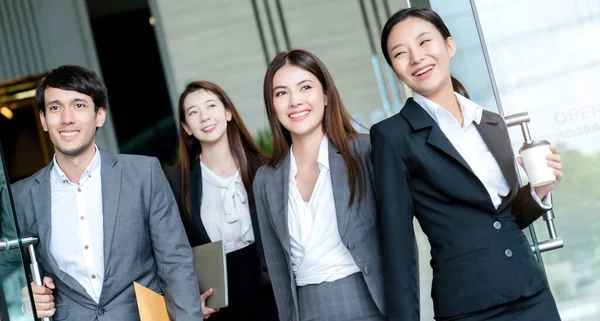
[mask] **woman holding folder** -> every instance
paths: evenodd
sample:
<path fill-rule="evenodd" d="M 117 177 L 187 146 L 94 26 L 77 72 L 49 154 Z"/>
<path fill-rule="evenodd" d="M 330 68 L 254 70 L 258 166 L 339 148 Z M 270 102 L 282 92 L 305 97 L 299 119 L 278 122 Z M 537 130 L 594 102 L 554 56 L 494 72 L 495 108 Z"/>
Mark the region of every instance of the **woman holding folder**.
<path fill-rule="evenodd" d="M 527 320 L 559 321 L 560 317 L 544 271 L 533 255 L 527 239 L 522 231 L 551 207 L 549 194 L 562 177 L 560 157 L 553 146 L 551 154 L 546 157 L 547 165 L 553 170 L 557 180 L 547 185 L 519 187 L 513 154 L 506 125 L 500 115 L 485 110 L 470 99 L 465 89 L 450 73 L 450 60 L 456 52 L 457 45 L 441 18 L 432 10 L 411 8 L 399 11 L 390 18 L 384 27 L 381 40 L 383 55 L 401 81 L 415 92 L 399 113 L 373 126 L 371 130 L 372 151 L 375 185 L 381 217 L 381 229 L 387 306 L 391 320 L 418 321 L 418 283 L 408 277 L 418 269 L 414 256 L 413 216 L 417 218 L 431 245 L 433 276 L 432 295 L 436 320 L 457 321 L 494 320 L 498 321 Z"/>
<path fill-rule="evenodd" d="M 322 62 L 315 55 L 303 50 L 278 53 L 269 66 L 264 79 L 264 101 L 274 141 L 273 157 L 257 172 L 253 186 L 265 254 L 281 320 L 360 321 L 385 320 L 378 219 L 371 178 L 370 145 L 368 136 L 357 133 L 331 76 Z"/>
<path fill-rule="evenodd" d="M 180 164 L 167 170 L 166 174 L 176 198 L 191 247 L 221 240 L 226 254 L 229 302 L 228 307 L 219 310 L 204 308 L 205 318 L 211 316 L 211 320 L 278 320 L 274 298 L 263 257 L 251 184 L 257 170 L 266 159 L 253 140 L 230 98 L 218 85 L 207 81 L 196 81 L 188 84 L 180 96 L 178 110 L 180 125 L 179 137 L 180 149 Z M 203 294 L 203 300 L 213 292 L 209 290 Z"/>

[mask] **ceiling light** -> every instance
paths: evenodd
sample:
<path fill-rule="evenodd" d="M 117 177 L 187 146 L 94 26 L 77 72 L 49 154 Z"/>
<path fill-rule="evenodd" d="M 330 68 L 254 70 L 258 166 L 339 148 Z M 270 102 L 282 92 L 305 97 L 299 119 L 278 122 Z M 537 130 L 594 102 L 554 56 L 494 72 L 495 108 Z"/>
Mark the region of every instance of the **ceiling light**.
<path fill-rule="evenodd" d="M 9 120 L 13 118 L 13 114 L 12 110 L 5 106 L 0 108 L 0 114 L 1 114 L 7 118 Z"/>

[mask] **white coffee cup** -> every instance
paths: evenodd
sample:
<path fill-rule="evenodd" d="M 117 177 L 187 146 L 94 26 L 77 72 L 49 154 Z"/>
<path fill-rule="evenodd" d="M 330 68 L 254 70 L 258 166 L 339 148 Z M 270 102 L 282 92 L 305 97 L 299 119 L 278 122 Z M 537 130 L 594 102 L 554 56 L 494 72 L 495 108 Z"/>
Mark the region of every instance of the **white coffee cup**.
<path fill-rule="evenodd" d="M 546 156 L 552 153 L 550 149 L 550 143 L 547 141 L 537 141 L 539 142 L 526 143 L 520 148 L 519 152 L 522 158 L 524 167 L 531 185 L 535 187 L 549 184 L 555 181 L 556 177 L 552 168 L 548 166 Z"/>

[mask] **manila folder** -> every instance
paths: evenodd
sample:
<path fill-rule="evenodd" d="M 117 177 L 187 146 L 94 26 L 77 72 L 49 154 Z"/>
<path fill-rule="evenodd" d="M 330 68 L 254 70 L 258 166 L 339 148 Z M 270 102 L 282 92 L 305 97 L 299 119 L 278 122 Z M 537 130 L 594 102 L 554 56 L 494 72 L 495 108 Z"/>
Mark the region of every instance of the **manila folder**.
<path fill-rule="evenodd" d="M 134 286 L 137 302 L 140 318 L 141 321 L 170 321 L 166 306 L 164 297 L 148 288 L 134 281 Z"/>

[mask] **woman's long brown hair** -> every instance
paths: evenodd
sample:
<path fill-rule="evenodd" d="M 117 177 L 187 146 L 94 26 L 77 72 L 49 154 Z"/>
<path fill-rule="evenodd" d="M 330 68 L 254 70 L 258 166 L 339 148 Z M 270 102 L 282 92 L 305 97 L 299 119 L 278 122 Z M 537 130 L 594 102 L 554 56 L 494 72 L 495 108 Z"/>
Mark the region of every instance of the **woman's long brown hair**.
<path fill-rule="evenodd" d="M 188 135 L 182 126 L 185 121 L 185 116 L 184 101 L 189 94 L 199 90 L 205 90 L 215 94 L 232 116 L 232 120 L 227 123 L 227 135 L 230 151 L 235 160 L 240 172 L 253 214 L 254 202 L 252 187 L 252 182 L 259 167 L 264 164 L 266 160 L 266 156 L 262 153 L 245 126 L 233 103 L 223 89 L 214 83 L 207 81 L 195 81 L 188 84 L 179 99 L 178 109 L 179 123 L 179 134 L 181 177 L 181 188 L 183 197 L 184 213 L 189 219 L 191 217 L 190 182 L 190 174 L 191 166 L 199 157 L 202 151 L 199 140 L 192 135 Z"/>
<path fill-rule="evenodd" d="M 310 52 L 303 50 L 293 50 L 288 52 L 282 52 L 276 55 L 268 67 L 264 80 L 264 99 L 268 118 L 273 138 L 273 154 L 269 161 L 269 165 L 276 165 L 286 156 L 292 143 L 290 132 L 282 126 L 277 117 L 273 100 L 273 79 L 277 71 L 285 65 L 295 66 L 303 69 L 314 75 L 319 81 L 327 98 L 322 126 L 323 131 L 328 137 L 330 141 L 340 152 L 345 162 L 347 169 L 348 182 L 351 194 L 349 206 L 354 202 L 356 193 L 356 183 L 359 183 L 359 192 L 362 197 L 365 191 L 364 176 L 356 159 L 353 155 L 349 146 L 350 139 L 359 134 L 352 125 L 351 117 L 345 107 L 331 75 L 321 60 Z"/>

